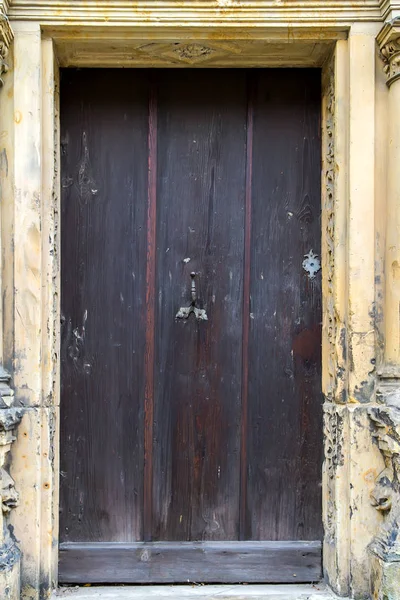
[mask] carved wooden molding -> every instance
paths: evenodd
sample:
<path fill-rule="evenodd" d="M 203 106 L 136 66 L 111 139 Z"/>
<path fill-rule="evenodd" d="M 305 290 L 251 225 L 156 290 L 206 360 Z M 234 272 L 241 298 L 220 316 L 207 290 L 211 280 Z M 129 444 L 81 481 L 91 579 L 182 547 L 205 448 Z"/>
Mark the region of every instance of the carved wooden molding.
<path fill-rule="evenodd" d="M 400 78 L 400 16 L 391 21 L 387 22 L 377 37 L 377 41 L 379 45 L 382 60 L 384 64 L 384 68 L 387 78 L 387 85 L 390 87 L 396 80 Z"/>

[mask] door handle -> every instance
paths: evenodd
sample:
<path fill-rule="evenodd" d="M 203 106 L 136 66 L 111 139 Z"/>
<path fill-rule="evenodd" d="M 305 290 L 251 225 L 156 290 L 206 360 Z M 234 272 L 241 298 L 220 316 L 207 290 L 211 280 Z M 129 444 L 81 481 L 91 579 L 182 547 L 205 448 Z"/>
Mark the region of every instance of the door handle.
<path fill-rule="evenodd" d="M 196 319 L 200 321 L 207 321 L 208 317 L 205 310 L 200 308 L 196 307 L 197 298 L 196 281 L 195 282 L 196 275 L 195 271 L 190 273 L 191 281 L 191 303 L 189 307 L 181 307 L 178 311 L 176 315 L 176 319 L 189 319 L 190 314 L 194 314 Z"/>

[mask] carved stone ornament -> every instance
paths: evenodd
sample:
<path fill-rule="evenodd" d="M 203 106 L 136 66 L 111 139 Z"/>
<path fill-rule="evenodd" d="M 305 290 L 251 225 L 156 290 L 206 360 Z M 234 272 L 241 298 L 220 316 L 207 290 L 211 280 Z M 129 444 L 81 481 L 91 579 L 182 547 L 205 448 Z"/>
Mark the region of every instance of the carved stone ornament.
<path fill-rule="evenodd" d="M 327 356 L 327 371 L 328 377 L 325 396 L 328 402 L 334 401 L 337 387 L 338 360 L 335 342 L 337 334 L 337 315 L 335 307 L 335 286 L 334 282 L 335 264 L 335 214 L 336 186 L 335 175 L 336 171 L 335 150 L 335 113 L 336 109 L 335 88 L 335 64 L 333 56 L 327 66 L 325 73 L 325 96 L 323 142 L 323 203 L 324 230 L 323 237 L 325 244 L 324 260 L 325 278 L 327 285 L 326 292 L 326 319 L 327 333 L 326 337 L 328 349 Z"/>
<path fill-rule="evenodd" d="M 8 470 L 7 456 L 15 439 L 14 431 L 21 419 L 23 410 L 14 406 L 14 393 L 10 386 L 10 375 L 0 366 L 0 500 L 1 504 L 0 521 L 0 589 L 12 590 L 14 595 L 9 597 L 16 598 L 19 585 L 19 564 L 20 554 L 14 538 L 9 528 L 8 516 L 12 509 L 18 505 L 18 494 L 15 488 L 15 483 Z"/>
<path fill-rule="evenodd" d="M 324 422 L 325 458 L 326 471 L 329 479 L 334 479 L 336 473 L 336 469 L 338 465 L 343 463 L 343 458 L 341 444 L 341 431 L 343 426 L 342 417 L 338 412 L 335 405 L 326 404 L 324 407 L 324 413 L 325 417 Z"/>
<path fill-rule="evenodd" d="M 341 446 L 341 430 L 343 425 L 341 415 L 338 413 L 337 408 L 334 404 L 325 403 L 323 408 L 324 412 L 324 442 L 325 470 L 327 477 L 326 512 L 325 513 L 325 539 L 330 543 L 335 539 L 335 516 L 336 512 L 334 490 L 334 486 L 337 468 L 343 461 Z"/>
<path fill-rule="evenodd" d="M 0 88 L 4 85 L 4 81 L 2 77 L 8 70 L 8 65 L 7 60 L 8 50 L 13 37 L 12 30 L 7 17 L 6 10 L 3 0 L 0 0 Z"/>
<path fill-rule="evenodd" d="M 383 515 L 383 525 L 369 546 L 374 558 L 371 567 L 371 593 L 373 598 L 379 600 L 400 600 L 400 387 L 390 382 L 386 382 L 380 392 L 381 399 L 385 402 L 382 406 L 375 406 L 368 411 L 375 430 L 373 434 L 376 439 L 380 450 L 383 456 L 385 466 L 376 479 L 374 488 L 371 494 L 372 505 Z"/>
<path fill-rule="evenodd" d="M 383 58 L 384 64 L 384 70 L 388 78 L 388 85 L 394 82 L 400 75 L 400 36 L 387 44 L 382 48 L 381 53 Z"/>
<path fill-rule="evenodd" d="M 374 507 L 385 515 L 385 520 L 382 529 L 371 545 L 371 550 L 381 558 L 385 560 L 393 560 L 400 561 L 400 423 L 400 389 L 392 391 L 386 395 L 384 406 L 374 407 L 369 410 L 369 415 L 375 427 L 374 436 L 377 440 L 379 448 L 384 458 L 385 466 L 376 479 L 375 486 L 371 495 L 371 501 Z"/>
<path fill-rule="evenodd" d="M 380 44 L 381 57 L 384 64 L 384 70 L 386 74 L 388 87 L 400 77 L 400 19 L 398 18 L 386 24 L 383 31 L 387 30 L 386 35 L 383 35 L 383 40 Z"/>
<path fill-rule="evenodd" d="M 210 55 L 214 52 L 212 48 L 203 45 L 197 44 L 178 44 L 174 52 L 179 55 L 180 59 L 186 59 L 190 61 L 198 60 L 206 57 Z"/>
<path fill-rule="evenodd" d="M 2 77 L 3 74 L 7 73 L 8 69 L 8 65 L 6 61 L 7 56 L 8 52 L 8 49 L 4 42 L 0 42 L 0 87 L 4 86 L 4 81 Z"/>

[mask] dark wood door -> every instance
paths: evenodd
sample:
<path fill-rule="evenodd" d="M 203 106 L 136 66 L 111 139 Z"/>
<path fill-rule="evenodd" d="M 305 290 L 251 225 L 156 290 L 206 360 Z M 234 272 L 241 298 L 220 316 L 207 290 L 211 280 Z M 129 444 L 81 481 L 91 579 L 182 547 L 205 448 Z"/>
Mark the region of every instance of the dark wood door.
<path fill-rule="evenodd" d="M 62 330 L 60 580 L 67 582 L 256 582 L 313 581 L 321 576 L 321 461 L 322 451 L 320 213 L 320 72 L 316 70 L 184 70 L 63 70 L 61 92 L 62 220 Z"/>

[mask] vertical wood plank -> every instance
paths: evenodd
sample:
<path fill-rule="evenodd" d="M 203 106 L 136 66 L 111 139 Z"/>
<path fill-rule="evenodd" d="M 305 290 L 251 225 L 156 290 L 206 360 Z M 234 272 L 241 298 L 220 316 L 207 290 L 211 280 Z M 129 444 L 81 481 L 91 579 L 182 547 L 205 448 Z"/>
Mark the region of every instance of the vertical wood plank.
<path fill-rule="evenodd" d="M 320 258 L 320 101 L 321 95 L 320 74 L 318 70 L 281 70 L 259 70 L 254 112 L 251 271 L 251 308 L 249 350 L 248 524 L 247 539 L 294 540 L 320 539 L 321 533 L 322 396 L 321 391 L 321 271 L 317 270 L 313 278 L 302 266 L 305 256 L 312 250 Z"/>
<path fill-rule="evenodd" d="M 146 243 L 148 176 L 148 75 L 143 71 L 95 70 L 68 70 L 62 70 L 61 93 L 62 226 L 61 265 L 62 286 L 61 391 L 61 496 L 60 537 L 62 541 L 136 541 L 143 539 L 143 488 L 144 372 L 146 309 Z M 105 77 L 110 85 L 104 87 Z"/>
<path fill-rule="evenodd" d="M 145 401 L 144 410 L 145 414 L 144 421 L 144 541 L 150 541 L 152 529 L 152 496 L 153 474 L 153 430 L 154 408 L 154 361 L 155 353 L 154 349 L 155 327 L 155 285 L 156 263 L 156 229 L 157 175 L 157 105 L 156 88 L 152 80 L 149 99 L 148 150 L 148 187 L 147 210 L 147 245 L 146 268 L 146 331 L 145 354 Z"/>
<path fill-rule="evenodd" d="M 237 539 L 239 526 L 241 376 L 245 170 L 246 146 L 246 74 L 242 71 L 184 71 L 160 72 L 158 140 L 157 288 L 154 475 L 154 519 L 153 540 L 212 540 Z M 190 304 L 191 272 L 195 272 L 199 308 L 206 309 L 208 321 L 197 322 L 193 315 L 186 321 L 175 318 L 179 308 Z"/>
<path fill-rule="evenodd" d="M 247 77 L 247 119 L 246 128 L 247 132 L 246 145 L 246 178 L 245 201 L 244 244 L 244 274 L 243 297 L 243 318 L 242 341 L 242 397 L 241 420 L 241 452 L 240 475 L 240 491 L 239 540 L 245 540 L 247 501 L 247 473 L 248 469 L 247 454 L 248 422 L 248 395 L 249 373 L 249 336 L 250 314 L 250 284 L 251 252 L 252 177 L 253 157 L 254 93 L 254 77 L 249 73 Z"/>

